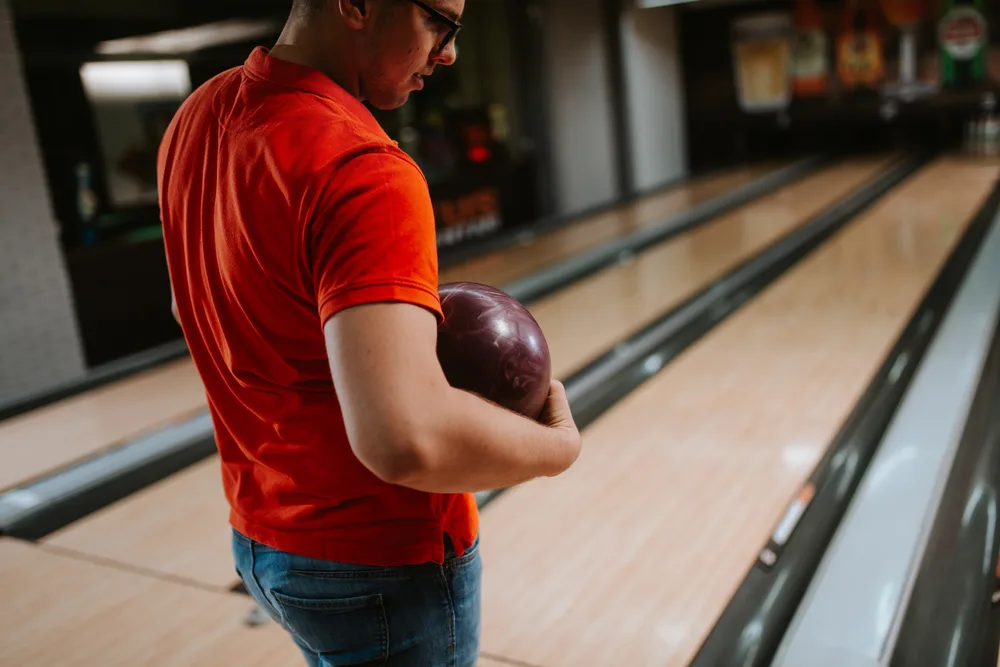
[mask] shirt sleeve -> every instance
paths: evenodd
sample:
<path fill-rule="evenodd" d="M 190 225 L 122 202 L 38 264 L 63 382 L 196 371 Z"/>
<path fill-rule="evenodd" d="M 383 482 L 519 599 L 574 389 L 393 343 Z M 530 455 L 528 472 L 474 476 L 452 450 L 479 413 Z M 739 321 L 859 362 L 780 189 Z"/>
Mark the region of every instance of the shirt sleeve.
<path fill-rule="evenodd" d="M 440 322 L 443 318 L 438 295 L 438 269 L 434 213 L 426 181 L 417 167 L 403 157 L 384 150 L 372 150 L 353 157 L 335 168 L 317 204 L 307 240 L 319 314 L 323 323 L 344 309 L 361 304 L 389 301 L 409 303 L 429 309 Z"/>

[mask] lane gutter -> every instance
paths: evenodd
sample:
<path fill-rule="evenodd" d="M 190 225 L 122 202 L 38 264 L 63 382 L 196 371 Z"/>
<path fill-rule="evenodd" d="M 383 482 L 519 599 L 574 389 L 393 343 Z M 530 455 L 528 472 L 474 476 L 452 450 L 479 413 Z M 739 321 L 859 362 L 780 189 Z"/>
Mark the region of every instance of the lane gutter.
<path fill-rule="evenodd" d="M 997 665 L 1000 636 L 1000 506 L 1000 326 L 999 322 L 994 330 L 986 362 L 981 373 L 945 488 L 935 515 L 927 544 L 891 655 L 890 667 L 937 665 Z"/>

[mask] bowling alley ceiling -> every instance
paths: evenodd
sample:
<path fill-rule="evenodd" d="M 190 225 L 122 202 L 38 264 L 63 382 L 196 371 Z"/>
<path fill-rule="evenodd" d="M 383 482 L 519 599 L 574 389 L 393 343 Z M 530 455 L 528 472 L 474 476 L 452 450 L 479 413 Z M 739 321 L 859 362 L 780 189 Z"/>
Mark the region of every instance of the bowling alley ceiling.
<path fill-rule="evenodd" d="M 274 17 L 282 16 L 288 11 L 289 0 L 160 0 L 19 0 L 8 0 L 12 8 L 19 39 L 23 50 L 28 54 L 45 54 L 50 57 L 57 51 L 65 53 L 91 50 L 101 41 L 195 26 L 228 19 Z"/>
<path fill-rule="evenodd" d="M 84 19 L 105 18 L 116 20 L 161 20 L 210 13 L 221 13 L 227 15 L 236 13 L 283 12 L 290 3 L 286 0 L 213 0 L 208 3 L 190 0 L 146 0 L 139 2 L 133 0 L 8 0 L 18 17 L 80 18 Z"/>

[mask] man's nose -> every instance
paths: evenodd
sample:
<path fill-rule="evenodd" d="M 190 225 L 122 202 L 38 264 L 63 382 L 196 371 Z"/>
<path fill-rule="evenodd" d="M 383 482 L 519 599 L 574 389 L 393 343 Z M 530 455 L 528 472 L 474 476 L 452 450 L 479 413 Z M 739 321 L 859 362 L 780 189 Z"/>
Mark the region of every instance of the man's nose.
<path fill-rule="evenodd" d="M 451 40 L 446 47 L 442 50 L 434 57 L 434 61 L 439 64 L 447 66 L 454 64 L 457 59 L 457 47 L 456 40 Z"/>

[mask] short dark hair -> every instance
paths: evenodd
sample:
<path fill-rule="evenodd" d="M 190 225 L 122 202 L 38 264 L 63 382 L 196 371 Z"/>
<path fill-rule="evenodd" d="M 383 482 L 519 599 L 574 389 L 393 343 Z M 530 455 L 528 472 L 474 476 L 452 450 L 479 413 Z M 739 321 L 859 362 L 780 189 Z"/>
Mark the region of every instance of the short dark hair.
<path fill-rule="evenodd" d="M 328 0 L 294 0 L 293 5 L 293 10 L 306 14 L 312 14 L 322 9 Z"/>

